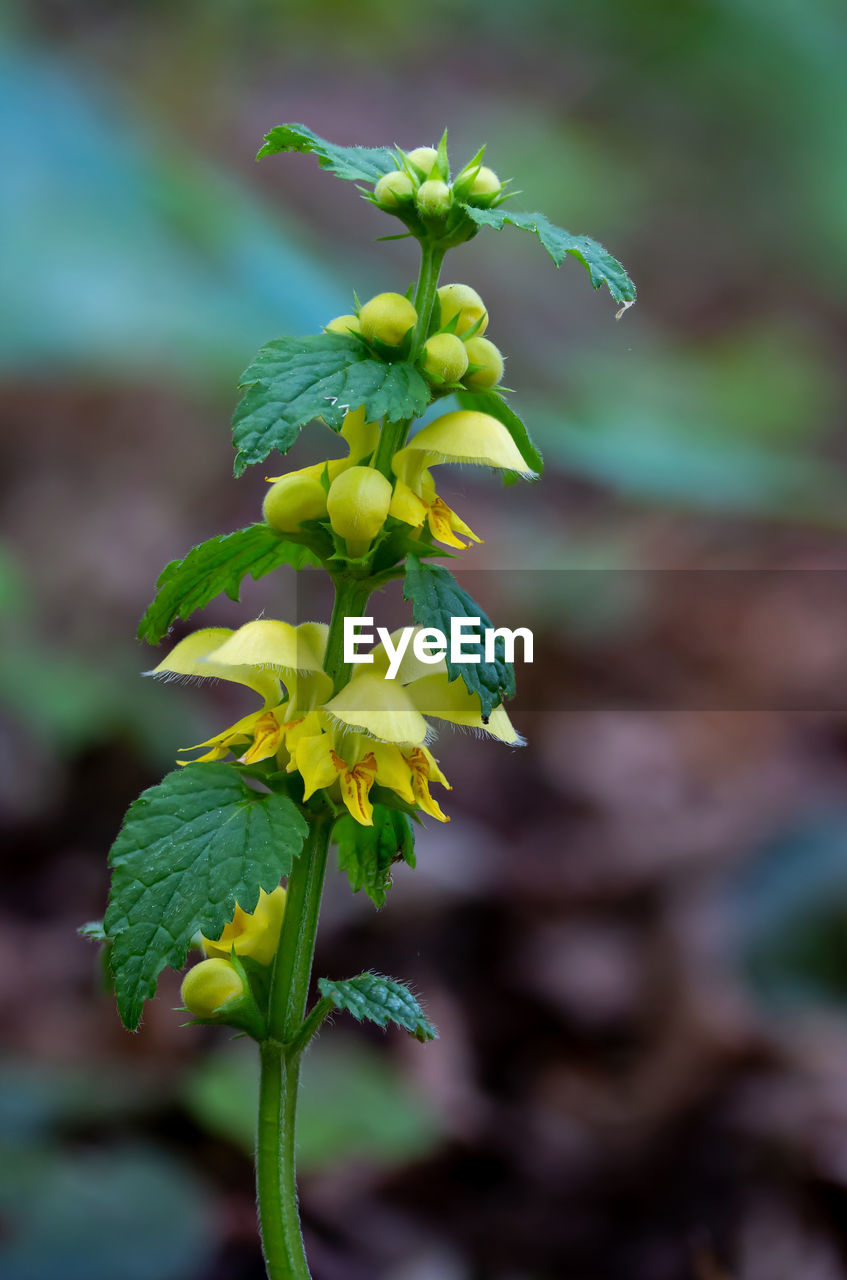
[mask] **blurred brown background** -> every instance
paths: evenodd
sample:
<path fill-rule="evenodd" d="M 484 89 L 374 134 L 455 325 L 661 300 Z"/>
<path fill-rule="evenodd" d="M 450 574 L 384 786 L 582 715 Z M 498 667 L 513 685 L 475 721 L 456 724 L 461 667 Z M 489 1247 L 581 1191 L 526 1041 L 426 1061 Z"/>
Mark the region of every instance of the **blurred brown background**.
<path fill-rule="evenodd" d="M 516 600 L 543 643 L 543 661 L 521 672 L 512 714 L 530 742 L 521 752 L 447 733 L 439 741 L 453 823 L 420 833 L 418 871 L 401 870 L 383 912 L 331 876 L 316 971 L 342 977 L 369 966 L 414 982 L 442 1033 L 430 1047 L 337 1021 L 309 1055 L 301 1139 L 303 1214 L 316 1280 L 840 1280 L 847 1275 L 847 749 L 839 575 L 847 567 L 843 349 L 847 268 L 846 22 L 835 0 L 461 3 L 111 3 L 39 0 L 7 7 L 0 23 L 2 488 L 0 741 L 5 900 L 0 927 L 0 994 L 5 1028 L 0 1116 L 0 1276 L 27 1280 L 259 1280 L 251 1174 L 254 1065 L 250 1045 L 179 1024 L 176 975 L 167 976 L 137 1038 L 123 1032 L 77 924 L 103 914 L 107 851 L 128 803 L 168 768 L 176 751 L 249 708 L 229 691 L 152 686 L 138 675 L 158 659 L 132 639 L 160 568 L 201 539 L 256 519 L 264 486 L 260 470 L 233 482 L 228 428 L 238 374 L 266 338 L 315 329 L 359 296 L 407 286 L 415 268 L 409 245 L 372 243 L 393 227 L 307 157 L 251 160 L 269 126 L 293 119 L 340 143 L 429 145 L 447 126 L 459 162 L 487 140 L 491 164 L 524 192 L 515 203 L 604 241 L 636 277 L 641 301 L 621 320 L 572 259 L 558 273 L 530 236 L 483 234 L 454 255 L 447 275 L 478 287 L 491 309 L 490 335 L 510 355 L 507 380 L 550 465 L 542 485 L 503 489 L 495 477 L 441 472 L 443 494 L 487 540 L 464 563 L 485 572 L 482 602 L 498 622 Z M 295 608 L 293 583 L 279 574 L 194 619 L 226 625 Z M 759 569 L 721 612 L 697 610 L 697 572 Z M 799 607 L 796 575 L 831 570 L 830 606 Z M 316 427 L 291 456 L 292 467 L 332 450 Z M 686 569 L 687 591 L 676 577 L 598 571 Z M 811 678 L 822 696 L 789 698 Z"/>

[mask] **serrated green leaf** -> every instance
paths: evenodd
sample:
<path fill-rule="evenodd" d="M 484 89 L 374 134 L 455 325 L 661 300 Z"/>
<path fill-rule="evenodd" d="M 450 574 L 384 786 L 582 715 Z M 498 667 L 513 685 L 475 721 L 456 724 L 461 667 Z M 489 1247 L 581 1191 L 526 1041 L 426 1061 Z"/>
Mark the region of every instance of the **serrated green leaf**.
<path fill-rule="evenodd" d="M 422 1041 L 437 1039 L 438 1032 L 426 1017 L 417 999 L 404 984 L 379 974 L 364 973 L 348 980 L 334 981 L 325 978 L 319 979 L 318 986 L 323 996 L 332 1000 L 337 1009 L 348 1011 L 359 1021 L 369 1020 L 384 1028 L 391 1021 Z"/>
<path fill-rule="evenodd" d="M 491 628 L 493 624 L 480 606 L 462 589 L 448 570 L 441 566 L 427 564 L 412 556 L 406 558 L 403 595 L 412 604 L 414 620 L 419 626 L 437 628 L 450 638 L 452 617 L 479 617 L 481 631 Z M 464 647 L 479 652 L 480 662 L 452 662 L 448 651 L 446 659 L 449 681 L 461 676 L 469 692 L 479 695 L 483 721 L 506 698 L 515 694 L 514 666 L 505 660 L 502 640 L 498 638 L 493 662 L 486 662 L 481 640 L 475 647 L 470 639 L 465 640 Z"/>
<path fill-rule="evenodd" d="M 177 618 L 188 619 L 195 610 L 201 609 L 222 592 L 238 602 L 240 585 L 248 573 L 255 581 L 284 564 L 297 569 L 321 564 L 318 557 L 306 546 L 280 535 L 265 523 L 258 523 L 225 535 L 218 535 L 195 547 L 183 559 L 171 561 L 157 579 L 157 594 L 142 618 L 138 630 L 138 639 L 157 645 Z"/>
<path fill-rule="evenodd" d="M 636 300 L 636 287 L 621 264 L 598 242 L 588 237 L 574 235 L 552 224 L 544 214 L 512 212 L 502 209 L 481 209 L 465 204 L 463 208 L 476 224 L 500 230 L 507 224 L 535 233 L 557 267 L 561 266 L 568 254 L 573 255 L 585 266 L 595 289 L 605 284 L 614 300 L 619 303 L 630 303 Z"/>
<path fill-rule="evenodd" d="M 410 822 L 405 814 L 377 804 L 373 806 L 373 826 L 363 826 L 348 815 L 343 816 L 335 825 L 333 837 L 338 846 L 339 869 L 347 873 L 353 892 L 365 891 L 376 907 L 384 905 L 387 890 L 391 884 L 391 868 L 393 863 L 401 859 L 411 866 L 415 867 L 414 837 Z"/>
<path fill-rule="evenodd" d="M 530 470 L 539 475 L 543 472 L 543 457 L 531 438 L 525 425 L 521 419 L 499 393 L 493 390 L 469 391 L 457 392 L 457 400 L 462 408 L 487 413 L 494 417 L 506 427 Z M 519 478 L 513 473 L 509 473 L 506 483 L 513 483 Z"/>
<path fill-rule="evenodd" d="M 380 419 L 397 420 L 419 416 L 430 402 L 430 391 L 425 379 L 413 365 L 403 362 L 388 363 L 372 357 L 365 346 L 356 339 L 332 333 L 296 338 L 280 338 L 265 345 L 242 376 L 240 384 L 246 390 L 233 419 L 233 440 L 237 451 L 234 472 L 240 476 L 248 465 L 263 461 L 274 448 L 284 454 L 296 439 L 302 426 L 320 416 L 333 430 L 341 429 L 346 411 L 364 406 L 369 422 Z"/>
<path fill-rule="evenodd" d="M 308 832 L 307 823 L 289 797 L 253 791 L 233 765 L 221 763 L 193 763 L 167 774 L 161 783 L 149 788 L 131 805 L 110 854 L 113 877 L 104 929 L 113 942 L 111 961 L 120 1016 L 129 1029 L 137 1028 L 145 1001 L 154 995 L 158 975 L 164 967 L 181 968 L 193 935 L 199 931 L 216 938 L 233 915 L 236 903 L 249 913 L 255 908 L 260 889 L 270 892 L 287 876 Z"/>
<path fill-rule="evenodd" d="M 257 160 L 273 154 L 288 152 L 312 153 L 317 155 L 320 165 L 340 179 L 375 183 L 386 173 L 396 170 L 398 166 L 394 152 L 388 148 L 342 147 L 326 141 L 302 124 L 287 124 L 272 128 L 265 137 L 264 144 L 257 154 Z"/>

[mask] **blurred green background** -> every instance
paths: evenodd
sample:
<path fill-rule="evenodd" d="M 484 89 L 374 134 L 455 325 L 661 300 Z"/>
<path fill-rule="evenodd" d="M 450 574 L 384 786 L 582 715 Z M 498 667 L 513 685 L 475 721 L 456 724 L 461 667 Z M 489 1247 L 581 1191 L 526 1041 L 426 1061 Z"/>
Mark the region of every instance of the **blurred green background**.
<path fill-rule="evenodd" d="M 239 372 L 269 336 L 313 331 L 359 296 L 407 286 L 416 268 L 408 243 L 374 244 L 393 227 L 307 156 L 251 159 L 270 125 L 298 120 L 338 143 L 425 145 L 448 127 L 457 160 L 488 142 L 490 163 L 522 191 L 515 204 L 604 241 L 637 279 L 640 302 L 621 320 L 572 259 L 557 273 L 531 236 L 483 234 L 455 254 L 448 273 L 482 292 L 522 411 L 549 462 L 543 485 L 502 489 L 496 479 L 455 472 L 439 486 L 486 542 L 465 563 L 488 572 L 484 605 L 497 620 L 518 581 L 544 656 L 520 675 L 513 716 L 530 741 L 522 752 L 445 734 L 437 749 L 454 786 L 449 827 L 420 834 L 418 871 L 401 870 L 382 913 L 331 877 L 316 967 L 337 977 L 371 966 L 413 981 L 443 1034 L 429 1047 L 338 1023 L 309 1055 L 301 1139 L 303 1216 L 316 1280 L 836 1280 L 847 1277 L 847 720 L 837 607 L 800 611 L 786 571 L 841 573 L 847 566 L 844 341 L 847 330 L 847 19 L 836 0 L 431 2 L 99 4 L 92 0 L 37 0 L 7 6 L 0 21 L 0 394 L 3 408 L 0 570 L 0 787 L 6 891 L 0 926 L 0 998 L 5 1026 L 0 1114 L 0 1276 L 23 1280 L 259 1280 L 250 1162 L 253 1078 L 250 1046 L 179 1024 L 176 975 L 169 975 L 137 1038 L 123 1032 L 78 924 L 103 912 L 106 854 L 127 803 L 168 768 L 177 749 L 248 709 L 231 691 L 153 687 L 137 677 L 157 659 L 132 638 L 161 566 L 201 539 L 256 519 L 265 483 L 258 473 L 233 482 L 228 427 Z M 527 570 L 759 570 L 723 617 L 702 619 L 686 593 L 623 573 L 540 592 Z M 227 625 L 296 608 L 293 582 L 281 576 L 210 607 L 196 622 Z M 764 672 L 768 689 L 822 687 L 832 695 L 791 713 L 755 699 Z M 322 456 L 326 442 L 316 427 L 290 461 Z"/>

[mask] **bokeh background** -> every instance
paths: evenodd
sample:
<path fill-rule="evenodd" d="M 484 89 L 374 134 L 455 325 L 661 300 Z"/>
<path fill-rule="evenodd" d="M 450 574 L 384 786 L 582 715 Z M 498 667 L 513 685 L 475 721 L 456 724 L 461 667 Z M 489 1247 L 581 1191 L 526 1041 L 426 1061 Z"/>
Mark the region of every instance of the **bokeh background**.
<path fill-rule="evenodd" d="M 495 478 L 454 472 L 442 489 L 487 542 L 467 555 L 495 620 L 517 598 L 543 649 L 511 708 L 530 745 L 519 752 L 445 733 L 438 751 L 454 786 L 450 826 L 420 833 L 418 870 L 401 869 L 383 912 L 331 875 L 316 971 L 341 976 L 370 966 L 414 982 L 442 1034 L 428 1047 L 338 1021 L 309 1055 L 301 1137 L 302 1209 L 316 1280 L 838 1280 L 847 1273 L 847 735 L 840 581 L 847 562 L 844 346 L 847 269 L 847 22 L 837 0 L 601 0 L 492 0 L 121 3 L 36 0 L 6 6 L 0 24 L 2 543 L 0 550 L 3 854 L 0 986 L 4 1025 L 0 1119 L 0 1275 L 26 1280 L 259 1280 L 251 1169 L 254 1064 L 250 1045 L 179 1024 L 177 975 L 167 976 L 138 1036 L 127 1036 L 101 983 L 96 950 L 74 931 L 104 909 L 107 852 L 128 802 L 169 768 L 175 751 L 249 708 L 226 691 L 153 686 L 138 675 L 158 659 L 132 638 L 161 566 L 204 538 L 257 518 L 262 475 L 232 480 L 228 428 L 238 374 L 266 338 L 314 330 L 360 295 L 407 286 L 415 267 L 408 244 L 373 244 L 393 227 L 307 157 L 251 159 L 269 126 L 293 119 L 340 143 L 429 145 L 447 124 L 459 160 L 487 140 L 492 165 L 524 192 L 516 203 L 604 241 L 637 278 L 641 301 L 621 320 L 572 259 L 557 273 L 534 240 L 515 231 L 480 236 L 455 254 L 449 274 L 481 290 L 521 408 L 550 464 L 543 485 L 503 489 Z M 292 582 L 280 574 L 206 610 L 195 622 L 226 625 L 295 608 Z M 744 569 L 744 587 L 718 608 L 698 609 L 698 584 Z M 804 608 L 795 584 L 826 571 L 831 590 Z M 290 464 L 322 455 L 329 436 L 315 427 Z"/>

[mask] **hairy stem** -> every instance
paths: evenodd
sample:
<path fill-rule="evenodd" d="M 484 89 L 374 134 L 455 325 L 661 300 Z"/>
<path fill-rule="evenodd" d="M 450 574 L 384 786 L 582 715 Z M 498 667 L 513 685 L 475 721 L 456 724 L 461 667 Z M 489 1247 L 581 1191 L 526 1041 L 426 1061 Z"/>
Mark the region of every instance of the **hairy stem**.
<path fill-rule="evenodd" d="M 308 995 L 333 816 L 327 809 L 312 815 L 310 837 L 294 864 L 289 878 L 283 926 L 274 967 L 269 1004 L 268 1037 L 260 1046 L 261 1073 L 257 1149 L 257 1191 L 262 1241 L 269 1280 L 309 1280 L 310 1274 L 303 1246 L 296 1191 L 295 1138 L 301 1052 L 330 1009 L 322 1001 L 304 1022 L 304 1014 Z M 343 663 L 343 624 L 345 616 L 360 614 L 368 602 L 371 580 L 340 578 L 336 582 L 336 597 L 328 636 L 324 667 L 338 689 L 349 677 L 349 667 Z"/>
<path fill-rule="evenodd" d="M 437 293 L 439 276 L 446 250 L 425 241 L 422 245 L 422 258 L 413 302 L 418 316 L 412 338 L 408 361 L 416 361 L 428 336 Z M 386 422 L 383 427 L 372 465 L 392 480 L 391 463 L 394 453 L 404 445 L 412 419 L 405 419 L 395 422 Z"/>
<path fill-rule="evenodd" d="M 296 1192 L 294 1136 L 299 1074 L 299 1055 L 289 1059 L 280 1045 L 267 1040 L 260 1046 L 261 1066 L 257 1152 L 257 1192 L 262 1243 L 269 1280 L 309 1280 L 310 1274 L 303 1246 Z"/>
<path fill-rule="evenodd" d="M 309 1274 L 300 1231 L 295 1168 L 295 1128 L 300 1059 L 304 1042 L 292 1043 L 302 1025 L 309 986 L 332 821 L 328 813 L 316 816 L 309 841 L 296 859 L 289 878 L 284 921 L 272 981 L 269 1014 L 269 1038 L 262 1043 L 257 1162 L 257 1187 L 262 1238 L 269 1280 L 308 1280 Z"/>
<path fill-rule="evenodd" d="M 422 259 L 415 294 L 414 303 L 418 318 L 412 340 L 409 360 L 413 362 L 417 359 L 428 335 L 437 292 L 439 276 L 445 253 L 443 248 L 424 242 L 422 246 Z"/>
<path fill-rule="evenodd" d="M 351 672 L 350 665 L 344 663 L 343 634 L 344 617 L 362 616 L 373 588 L 372 578 L 339 578 L 336 582 L 336 594 L 330 626 L 323 669 L 333 678 L 334 691 L 338 692 L 349 680 Z"/>

